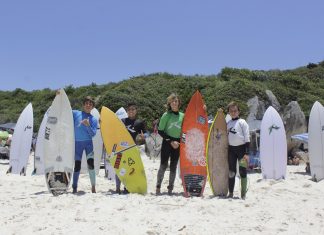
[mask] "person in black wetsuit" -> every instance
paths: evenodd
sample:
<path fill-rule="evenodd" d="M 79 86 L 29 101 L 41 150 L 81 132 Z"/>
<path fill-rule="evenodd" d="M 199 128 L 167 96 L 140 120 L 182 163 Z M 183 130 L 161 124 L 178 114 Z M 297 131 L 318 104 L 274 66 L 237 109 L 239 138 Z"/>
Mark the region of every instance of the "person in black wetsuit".
<path fill-rule="evenodd" d="M 143 121 L 139 119 L 137 119 L 137 105 L 134 103 L 129 103 L 127 106 L 127 112 L 128 116 L 127 118 L 123 118 L 122 121 L 126 127 L 128 131 L 131 135 L 135 143 L 138 144 L 142 143 L 146 140 L 145 139 L 144 133 L 146 132 L 145 125 Z"/>
<path fill-rule="evenodd" d="M 175 94 L 171 94 L 167 99 L 167 111 L 162 116 L 159 123 L 158 132 L 163 139 L 161 150 L 161 161 L 160 166 L 157 177 L 156 192 L 157 195 L 161 194 L 161 186 L 164 176 L 164 174 L 167 168 L 169 159 L 170 159 L 170 170 L 168 190 L 168 194 L 171 195 L 173 190 L 176 173 L 177 164 L 179 159 L 180 151 L 180 141 L 181 129 L 184 116 L 184 113 L 178 111 L 181 104 L 179 97 Z"/>

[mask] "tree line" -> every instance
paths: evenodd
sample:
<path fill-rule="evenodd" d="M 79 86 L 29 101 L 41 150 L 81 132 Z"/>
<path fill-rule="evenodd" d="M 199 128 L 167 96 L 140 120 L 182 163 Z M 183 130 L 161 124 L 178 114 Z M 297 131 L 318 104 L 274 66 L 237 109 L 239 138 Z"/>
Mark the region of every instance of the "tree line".
<path fill-rule="evenodd" d="M 267 71 L 230 68 L 228 67 L 223 68 L 219 74 L 206 76 L 202 75 L 187 76 L 179 74 L 177 75 L 166 73 L 156 73 L 134 77 L 115 83 L 107 81 L 107 84 L 99 85 L 93 83 L 87 86 L 77 87 L 69 85 L 64 88 L 70 100 L 73 109 L 81 109 L 83 96 L 92 95 L 96 101 L 96 106 L 100 112 L 101 106 L 106 106 L 112 110 L 115 111 L 121 107 L 125 107 L 129 102 L 136 102 L 139 108 L 138 116 L 145 121 L 148 129 L 152 128 L 152 121 L 162 115 L 165 110 L 166 97 L 172 92 L 179 94 L 182 102 L 182 111 L 184 111 L 193 93 L 198 89 L 203 95 L 207 108 L 208 114 L 214 116 L 218 108 L 226 109 L 226 105 L 232 100 L 237 101 L 241 107 L 241 116 L 246 117 L 248 113 L 247 100 L 257 95 L 260 99 L 267 100 L 265 90 L 271 90 L 277 98 L 281 105 L 285 106 L 291 101 L 297 101 L 306 115 L 308 117 L 313 103 L 317 100 L 324 104 L 324 61 L 317 64 L 311 63 L 305 66 L 290 70 L 271 70 Z M 0 123 L 11 122 L 16 122 L 23 108 L 30 102 L 32 102 L 34 111 L 34 127 L 37 131 L 45 112 L 52 102 L 55 96 L 56 91 L 48 88 L 40 90 L 36 90 L 29 92 L 18 88 L 13 91 L 0 91 Z"/>

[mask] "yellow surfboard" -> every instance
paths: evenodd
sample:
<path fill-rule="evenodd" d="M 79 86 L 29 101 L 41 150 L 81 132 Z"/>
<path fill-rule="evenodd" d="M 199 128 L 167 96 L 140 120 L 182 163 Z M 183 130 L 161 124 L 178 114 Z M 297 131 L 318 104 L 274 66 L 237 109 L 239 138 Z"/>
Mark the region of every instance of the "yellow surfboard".
<path fill-rule="evenodd" d="M 108 107 L 103 106 L 101 110 L 101 133 L 105 148 L 108 154 L 110 163 L 114 168 L 115 171 L 120 180 L 125 186 L 130 193 L 147 194 L 147 182 L 143 163 L 140 154 L 140 152 L 131 136 L 124 125 L 122 121 L 120 121 L 114 112 L 107 108 Z"/>

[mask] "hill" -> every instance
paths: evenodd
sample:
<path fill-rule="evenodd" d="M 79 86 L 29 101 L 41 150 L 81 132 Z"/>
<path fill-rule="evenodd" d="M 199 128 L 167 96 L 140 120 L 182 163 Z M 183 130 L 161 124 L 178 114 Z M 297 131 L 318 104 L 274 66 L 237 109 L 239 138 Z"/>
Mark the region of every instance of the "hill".
<path fill-rule="evenodd" d="M 89 95 L 95 97 L 99 110 L 104 105 L 115 111 L 122 106 L 126 106 L 127 102 L 134 101 L 139 105 L 139 117 L 146 121 L 148 128 L 151 128 L 151 124 L 154 119 L 160 117 L 165 110 L 164 105 L 166 101 L 166 97 L 172 92 L 178 93 L 182 100 L 182 110 L 184 110 L 188 103 L 192 94 L 199 89 L 203 95 L 207 106 L 209 115 L 214 115 L 218 108 L 226 108 L 226 105 L 232 100 L 237 101 L 241 106 L 241 116 L 246 117 L 248 113 L 247 100 L 257 95 L 261 99 L 267 100 L 265 90 L 271 90 L 277 98 L 281 105 L 285 106 L 291 101 L 297 101 L 307 117 L 308 116 L 313 103 L 317 100 L 324 104 L 324 61 L 317 64 L 311 63 L 306 66 L 301 67 L 291 70 L 272 70 L 268 71 L 256 70 L 254 71 L 245 69 L 225 68 L 217 75 L 204 76 L 202 75 L 188 76 L 180 75 L 174 75 L 166 73 L 157 73 L 146 75 L 137 76 L 117 83 L 108 83 L 104 85 L 98 85 L 93 83 L 88 86 L 74 87 L 70 85 L 64 88 L 70 100 L 73 109 L 81 109 L 81 101 L 84 96 Z M 11 122 L 16 122 L 20 113 L 29 102 L 32 102 L 34 110 L 35 126 L 37 131 L 44 113 L 50 105 L 55 96 L 55 91 L 47 88 L 42 90 L 36 90 L 29 92 L 18 88 L 13 91 L 0 91 L 0 123 Z"/>

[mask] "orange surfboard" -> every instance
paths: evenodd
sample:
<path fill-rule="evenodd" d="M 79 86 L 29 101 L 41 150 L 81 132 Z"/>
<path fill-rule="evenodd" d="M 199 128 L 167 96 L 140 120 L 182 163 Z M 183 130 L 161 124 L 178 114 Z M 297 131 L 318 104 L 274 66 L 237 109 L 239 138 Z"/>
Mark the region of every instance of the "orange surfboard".
<path fill-rule="evenodd" d="M 207 175 L 206 160 L 206 146 L 208 134 L 208 123 L 207 114 L 203 107 L 204 103 L 201 95 L 199 91 L 196 91 L 189 103 L 186 110 L 182 127 L 182 132 L 180 144 L 180 175 L 182 180 L 182 184 L 184 188 L 184 197 L 195 196 L 202 196 L 206 182 Z"/>

